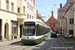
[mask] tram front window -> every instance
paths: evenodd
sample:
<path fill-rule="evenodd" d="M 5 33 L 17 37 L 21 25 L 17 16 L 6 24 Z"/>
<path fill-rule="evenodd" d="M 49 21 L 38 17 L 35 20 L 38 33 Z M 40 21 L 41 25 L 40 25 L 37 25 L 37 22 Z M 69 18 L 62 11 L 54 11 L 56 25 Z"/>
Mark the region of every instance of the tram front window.
<path fill-rule="evenodd" d="M 24 29 L 23 31 L 23 35 L 26 36 L 31 36 L 35 35 L 35 29 Z"/>

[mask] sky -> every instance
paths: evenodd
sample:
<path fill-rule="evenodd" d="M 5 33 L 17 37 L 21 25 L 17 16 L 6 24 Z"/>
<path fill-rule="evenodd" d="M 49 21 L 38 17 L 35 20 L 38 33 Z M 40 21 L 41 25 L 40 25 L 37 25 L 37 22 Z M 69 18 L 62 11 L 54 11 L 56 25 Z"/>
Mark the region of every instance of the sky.
<path fill-rule="evenodd" d="M 63 7 L 65 5 L 67 0 L 36 0 L 36 8 L 39 14 L 40 13 L 42 17 L 46 22 L 51 15 L 51 12 L 53 9 L 54 13 L 54 17 L 57 18 L 57 9 L 60 8 L 60 4 L 61 2 Z"/>

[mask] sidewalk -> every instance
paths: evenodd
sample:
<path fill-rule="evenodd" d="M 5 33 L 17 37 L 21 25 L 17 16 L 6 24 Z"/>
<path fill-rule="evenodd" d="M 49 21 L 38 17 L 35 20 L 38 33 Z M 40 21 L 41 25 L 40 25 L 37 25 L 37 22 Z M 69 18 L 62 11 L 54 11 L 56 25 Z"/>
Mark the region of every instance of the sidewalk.
<path fill-rule="evenodd" d="M 64 38 L 61 34 L 60 36 L 61 38 L 60 39 L 62 43 L 63 43 L 66 48 L 66 50 L 75 50 L 75 39 L 68 39 Z"/>
<path fill-rule="evenodd" d="M 22 40 L 20 39 L 16 39 L 8 41 L 0 42 L 0 47 L 4 46 L 9 45 L 12 43 L 17 42 Z"/>

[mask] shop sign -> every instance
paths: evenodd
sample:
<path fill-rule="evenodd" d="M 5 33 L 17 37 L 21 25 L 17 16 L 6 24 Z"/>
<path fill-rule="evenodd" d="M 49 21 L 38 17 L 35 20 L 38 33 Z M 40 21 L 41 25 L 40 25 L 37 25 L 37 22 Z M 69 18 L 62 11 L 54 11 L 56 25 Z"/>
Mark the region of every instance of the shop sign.
<path fill-rule="evenodd" d="M 17 27 L 17 25 L 13 25 L 13 27 Z"/>

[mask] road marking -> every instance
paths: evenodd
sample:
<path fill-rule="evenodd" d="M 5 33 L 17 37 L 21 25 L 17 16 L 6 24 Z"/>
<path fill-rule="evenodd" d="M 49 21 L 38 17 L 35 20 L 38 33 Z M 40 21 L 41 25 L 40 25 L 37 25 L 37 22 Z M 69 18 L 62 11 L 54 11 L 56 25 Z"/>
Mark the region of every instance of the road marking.
<path fill-rule="evenodd" d="M 57 47 L 57 44 L 55 41 L 56 45 Z M 56 41 L 56 39 L 54 40 Z M 56 50 L 56 48 L 54 49 Z"/>
<path fill-rule="evenodd" d="M 65 50 L 67 50 L 66 46 L 62 43 L 60 39 L 59 40 L 62 44 L 64 46 Z"/>

